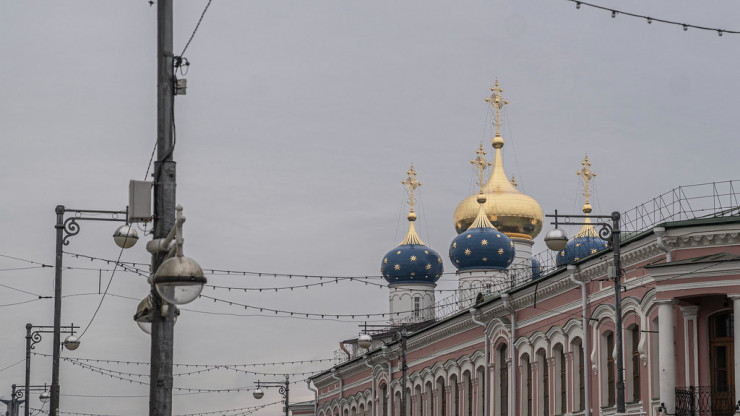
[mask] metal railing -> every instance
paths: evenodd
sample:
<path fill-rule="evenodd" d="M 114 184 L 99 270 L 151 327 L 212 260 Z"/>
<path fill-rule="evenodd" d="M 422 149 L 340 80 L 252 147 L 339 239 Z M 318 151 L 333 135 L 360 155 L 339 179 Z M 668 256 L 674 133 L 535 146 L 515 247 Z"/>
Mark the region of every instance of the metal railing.
<path fill-rule="evenodd" d="M 686 388 L 676 388 L 676 405 L 675 416 L 730 416 L 735 414 L 735 401 L 734 386 L 728 385 L 726 386 L 690 386 Z"/>

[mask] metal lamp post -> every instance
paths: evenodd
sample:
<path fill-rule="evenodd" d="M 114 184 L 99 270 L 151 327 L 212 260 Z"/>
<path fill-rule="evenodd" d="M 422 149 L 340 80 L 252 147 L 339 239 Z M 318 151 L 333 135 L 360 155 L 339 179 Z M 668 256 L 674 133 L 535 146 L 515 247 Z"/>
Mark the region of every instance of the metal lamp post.
<path fill-rule="evenodd" d="M 63 258 L 63 246 L 69 245 L 69 238 L 77 235 L 80 231 L 79 221 L 104 221 L 127 222 L 127 211 L 86 210 L 66 208 L 62 205 L 58 205 L 55 210 L 56 214 L 56 246 L 54 300 L 53 353 L 51 395 L 49 416 L 58 416 L 59 406 L 59 373 L 61 341 L 61 313 Z M 139 238 L 134 228 L 125 225 L 118 228 L 114 234 L 114 241 L 122 248 L 130 248 Z M 101 217 L 89 216 L 102 214 L 110 217 Z M 65 215 L 70 213 L 74 215 L 65 219 Z"/>
<path fill-rule="evenodd" d="M 402 361 L 401 365 L 402 375 L 401 384 L 402 382 L 401 403 L 400 416 L 406 416 L 406 387 L 407 371 L 408 369 L 406 356 L 407 348 L 407 342 L 408 334 L 406 326 L 404 324 L 399 331 L 395 331 L 394 338 L 399 337 L 401 344 L 401 357 Z M 358 337 L 358 345 L 362 348 L 369 349 L 373 341 L 371 335 L 364 333 Z"/>
<path fill-rule="evenodd" d="M 549 249 L 559 251 L 564 249 L 567 243 L 567 237 L 564 232 L 556 227 L 563 224 L 582 225 L 592 224 L 600 226 L 598 233 L 599 238 L 608 242 L 613 252 L 614 269 L 613 276 L 615 292 L 615 342 L 617 350 L 616 363 L 617 369 L 616 392 L 616 413 L 621 414 L 625 413 L 625 388 L 623 370 L 622 319 L 621 294 L 621 276 L 620 239 L 621 232 L 620 225 L 621 214 L 615 210 L 611 215 L 566 215 L 558 214 L 556 209 L 554 214 L 545 216 L 554 219 L 552 223 L 556 228 L 548 233 L 544 239 Z M 595 218 L 600 220 L 596 222 L 558 222 L 559 218 L 578 219 Z M 586 336 L 586 328 L 584 328 L 584 336 Z"/>
<path fill-rule="evenodd" d="M 30 386 L 31 350 L 35 348 L 35 344 L 39 343 L 42 339 L 41 333 L 53 333 L 55 328 L 52 326 L 35 326 L 30 323 L 26 323 L 26 344 L 25 367 L 25 396 L 29 397 Z M 60 333 L 72 334 L 66 338 L 62 345 L 69 350 L 75 350 L 79 347 L 80 343 L 79 339 L 74 336 L 75 330 L 80 328 L 72 324 L 68 326 L 60 326 Z M 24 415 L 29 416 L 29 407 L 26 405 Z"/>
<path fill-rule="evenodd" d="M 51 396 L 49 390 L 49 386 L 45 384 L 43 385 L 31 385 L 27 384 L 20 386 L 13 383 L 12 388 L 11 398 L 7 404 L 8 408 L 7 416 L 18 416 L 19 405 L 25 402 L 25 415 L 29 415 L 30 408 L 28 400 L 29 398 L 29 393 L 32 391 L 36 392 L 41 391 L 39 398 L 44 404 L 48 402 Z M 25 400 L 20 400 L 24 398 L 25 396 Z"/>
<path fill-rule="evenodd" d="M 253 397 L 259 400 L 265 395 L 261 387 L 277 387 L 279 392 L 283 397 L 285 405 L 284 408 L 284 415 L 289 416 L 289 376 L 285 374 L 285 378 L 284 382 L 262 382 L 258 381 L 256 390 L 253 391 Z"/>

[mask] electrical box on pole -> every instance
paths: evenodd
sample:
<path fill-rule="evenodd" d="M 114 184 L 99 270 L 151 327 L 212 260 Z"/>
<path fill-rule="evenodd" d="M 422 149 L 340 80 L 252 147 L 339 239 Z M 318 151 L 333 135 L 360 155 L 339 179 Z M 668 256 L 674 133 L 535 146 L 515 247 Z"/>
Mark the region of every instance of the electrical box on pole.
<path fill-rule="evenodd" d="M 148 222 L 152 220 L 152 190 L 153 184 L 149 181 L 130 180 L 129 187 L 129 203 L 128 208 L 127 221 L 129 224 L 137 222 Z"/>

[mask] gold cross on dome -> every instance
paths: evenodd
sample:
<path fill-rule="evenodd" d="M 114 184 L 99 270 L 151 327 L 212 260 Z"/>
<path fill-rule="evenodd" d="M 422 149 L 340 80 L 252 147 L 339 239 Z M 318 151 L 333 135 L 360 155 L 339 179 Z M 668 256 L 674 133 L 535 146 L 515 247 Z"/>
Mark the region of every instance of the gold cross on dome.
<path fill-rule="evenodd" d="M 503 107 L 509 103 L 506 99 L 505 101 L 502 96 L 503 90 L 499 87 L 498 80 L 495 81 L 495 86 L 490 88 L 491 92 L 492 92 L 491 96 L 486 98 L 485 101 L 489 103 L 492 107 L 494 111 L 495 115 L 496 137 L 500 136 L 500 117 L 499 112 Z"/>
<path fill-rule="evenodd" d="M 584 195 L 586 199 L 585 201 L 587 205 L 589 202 L 590 191 L 589 188 L 589 183 L 592 179 L 598 175 L 590 169 L 591 163 L 589 162 L 587 154 L 586 154 L 585 158 L 582 162 L 582 169 L 575 173 L 580 177 L 580 178 L 584 180 L 585 188 Z"/>
<path fill-rule="evenodd" d="M 402 184 L 406 186 L 410 194 L 409 200 L 410 210 L 412 213 L 414 210 L 414 206 L 415 202 L 414 197 L 414 193 L 417 188 L 422 186 L 422 183 L 418 181 L 416 176 L 417 174 L 412 164 L 409 170 L 406 172 L 408 176 L 407 176 L 406 180 L 402 181 Z"/>
<path fill-rule="evenodd" d="M 484 158 L 487 153 L 483 148 L 482 143 L 476 151 L 477 156 L 469 162 L 478 170 L 478 185 L 482 188 L 484 184 L 484 173 L 487 167 L 491 166 L 491 162 L 489 162 Z"/>

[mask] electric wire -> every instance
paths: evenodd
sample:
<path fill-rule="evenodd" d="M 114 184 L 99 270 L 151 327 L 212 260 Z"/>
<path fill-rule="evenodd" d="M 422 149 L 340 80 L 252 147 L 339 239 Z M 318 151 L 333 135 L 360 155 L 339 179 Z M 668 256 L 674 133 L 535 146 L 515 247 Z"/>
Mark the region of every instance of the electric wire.
<path fill-rule="evenodd" d="M 721 37 L 724 33 L 731 34 L 739 34 L 740 31 L 722 29 L 696 25 L 652 17 L 629 12 L 627 12 L 611 8 L 597 5 L 578 0 L 566 0 L 576 4 L 576 8 L 580 9 L 581 5 L 610 12 L 613 19 L 620 14 L 646 20 L 648 24 L 655 22 L 672 25 L 681 26 L 686 32 L 689 28 L 716 32 Z"/>
<path fill-rule="evenodd" d="M 54 266 L 52 266 L 48 264 L 42 263 L 18 257 L 8 255 L 4 254 L 0 254 L 0 257 L 5 258 L 11 259 L 28 263 L 38 265 L 44 267 L 48 267 L 50 268 Z"/>
<path fill-rule="evenodd" d="M 189 46 L 198 30 L 201 23 L 210 5 L 212 0 L 208 0 L 208 2 L 205 7 L 188 41 L 179 56 L 184 56 L 185 52 Z"/>
<path fill-rule="evenodd" d="M 0 373 L 1 372 L 5 370 L 9 369 L 25 361 L 25 358 L 16 362 L 5 367 L 0 369 Z"/>
<path fill-rule="evenodd" d="M 9 286 L 8 285 L 0 284 L 0 287 L 2 287 L 16 291 L 26 294 L 34 296 L 40 299 L 45 298 L 50 298 L 50 296 L 45 296 L 35 293 Z"/>

